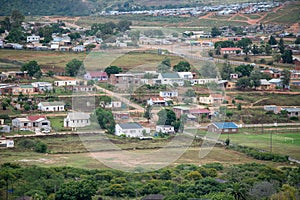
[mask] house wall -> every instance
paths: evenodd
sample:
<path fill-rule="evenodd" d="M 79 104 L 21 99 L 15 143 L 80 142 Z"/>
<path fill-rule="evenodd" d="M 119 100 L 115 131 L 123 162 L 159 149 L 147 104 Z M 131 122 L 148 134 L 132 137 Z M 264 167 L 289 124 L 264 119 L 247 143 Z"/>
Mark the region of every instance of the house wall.
<path fill-rule="evenodd" d="M 73 86 L 77 85 L 77 81 L 75 80 L 69 80 L 65 81 L 56 81 L 55 80 L 54 85 L 59 87 L 62 86 Z"/>
<path fill-rule="evenodd" d="M 214 125 L 212 124 L 208 126 L 208 132 L 219 133 L 225 134 L 226 133 L 237 133 L 238 131 L 238 129 L 236 128 L 223 129 L 219 129 Z"/>
<path fill-rule="evenodd" d="M 128 137 L 139 137 L 143 136 L 143 130 L 144 130 L 143 128 L 139 129 L 122 129 L 118 124 L 116 126 L 115 133 L 118 137 L 119 136 L 123 134 L 124 134 Z"/>
<path fill-rule="evenodd" d="M 64 106 L 43 106 L 42 104 L 38 104 L 38 110 L 44 111 L 48 111 L 52 112 L 57 111 L 61 112 L 65 111 L 65 110 Z"/>
<path fill-rule="evenodd" d="M 82 127 L 89 126 L 90 124 L 90 119 L 83 119 L 69 120 L 71 119 L 67 117 L 67 118 L 64 119 L 64 127 L 72 127 L 70 128 Z"/>

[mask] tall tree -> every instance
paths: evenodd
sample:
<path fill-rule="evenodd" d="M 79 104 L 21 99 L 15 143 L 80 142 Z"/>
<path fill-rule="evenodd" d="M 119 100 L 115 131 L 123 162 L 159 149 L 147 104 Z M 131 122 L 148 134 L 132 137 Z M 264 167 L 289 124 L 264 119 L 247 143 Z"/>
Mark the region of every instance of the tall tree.
<path fill-rule="evenodd" d="M 27 71 L 29 76 L 33 77 L 34 76 L 38 73 L 41 73 L 41 69 L 37 62 L 33 60 L 34 61 L 30 61 L 26 63 L 21 67 L 21 71 Z"/>
<path fill-rule="evenodd" d="M 230 64 L 228 63 L 224 63 L 221 70 L 221 78 L 224 80 L 230 80 L 231 78 L 230 76 L 233 72 L 234 74 L 234 71 Z"/>
<path fill-rule="evenodd" d="M 292 64 L 293 62 L 293 55 L 292 50 L 285 50 L 281 57 L 282 57 L 283 63 L 288 63 Z"/>
<path fill-rule="evenodd" d="M 206 62 L 200 69 L 200 73 L 202 77 L 207 78 L 214 78 L 218 77 L 218 74 L 217 69 L 214 63 L 208 62 Z"/>
<path fill-rule="evenodd" d="M 283 54 L 285 50 L 285 47 L 283 38 L 280 38 L 278 45 L 278 47 L 280 51 L 281 54 Z"/>
<path fill-rule="evenodd" d="M 76 60 L 78 59 L 74 59 L 72 60 L 66 64 L 65 71 L 66 75 L 69 76 L 75 77 L 75 76 L 84 74 L 85 72 L 84 66 L 82 61 Z"/>
<path fill-rule="evenodd" d="M 106 129 L 107 133 L 112 134 L 114 134 L 115 130 L 115 124 L 116 124 L 111 110 L 105 110 L 104 108 L 100 107 L 99 107 L 95 110 L 95 114 L 97 118 L 99 124 L 102 129 Z"/>
<path fill-rule="evenodd" d="M 175 123 L 176 119 L 176 115 L 174 111 L 169 109 L 162 109 L 164 110 L 160 110 L 157 114 L 159 118 L 157 124 L 160 125 L 173 125 Z"/>
<path fill-rule="evenodd" d="M 12 27 L 16 28 L 20 28 L 23 21 L 24 21 L 25 17 L 19 10 L 13 10 L 11 15 L 11 19 Z"/>
<path fill-rule="evenodd" d="M 130 30 L 130 26 L 132 25 L 132 22 L 127 20 L 123 20 L 119 21 L 117 25 L 117 29 L 122 32 L 124 32 L 128 30 Z"/>
<path fill-rule="evenodd" d="M 122 70 L 122 69 L 116 66 L 110 66 L 108 67 L 104 70 L 107 74 L 110 78 L 111 73 L 112 74 L 118 74 L 123 71 Z"/>
<path fill-rule="evenodd" d="M 165 73 L 170 71 L 171 67 L 171 65 L 170 58 L 165 58 L 157 67 L 157 71 L 160 73 Z"/>
<path fill-rule="evenodd" d="M 255 70 L 251 72 L 250 77 L 251 81 L 250 79 L 251 86 L 255 87 L 256 88 L 260 86 L 261 85 L 261 81 L 260 81 L 262 77 L 262 73 L 258 70 Z"/>
<path fill-rule="evenodd" d="M 237 47 L 239 47 L 243 49 L 244 53 L 246 53 L 246 55 L 247 55 L 250 49 L 250 46 L 252 43 L 251 39 L 247 38 L 243 38 L 236 43 Z"/>
<path fill-rule="evenodd" d="M 240 76 L 247 76 L 249 77 L 251 73 L 252 72 L 254 67 L 251 65 L 241 65 L 235 68 L 235 73 L 236 71 L 239 75 Z"/>
<path fill-rule="evenodd" d="M 186 61 L 181 61 L 173 67 L 173 71 L 182 72 L 186 72 L 190 71 L 191 67 L 190 68 L 190 63 Z"/>
<path fill-rule="evenodd" d="M 151 114 L 152 109 L 152 106 L 151 105 L 147 105 L 145 109 L 143 117 L 147 119 L 148 123 L 149 123 L 149 122 L 152 117 L 152 112 Z"/>
<path fill-rule="evenodd" d="M 285 69 L 281 72 L 281 75 L 282 79 L 281 77 L 283 88 L 284 88 L 288 87 L 290 82 L 290 77 L 291 75 L 289 70 Z"/>
<path fill-rule="evenodd" d="M 268 44 L 271 45 L 276 45 L 277 43 L 277 42 L 274 36 L 272 35 L 271 34 L 269 41 L 268 39 Z"/>
<path fill-rule="evenodd" d="M 239 79 L 238 80 L 236 84 L 236 87 L 242 90 L 244 90 L 250 87 L 251 86 L 250 79 L 249 77 L 242 77 Z"/>
<path fill-rule="evenodd" d="M 221 33 L 217 27 L 213 27 L 211 30 L 211 36 L 213 37 L 217 37 L 215 36 L 221 35 Z"/>

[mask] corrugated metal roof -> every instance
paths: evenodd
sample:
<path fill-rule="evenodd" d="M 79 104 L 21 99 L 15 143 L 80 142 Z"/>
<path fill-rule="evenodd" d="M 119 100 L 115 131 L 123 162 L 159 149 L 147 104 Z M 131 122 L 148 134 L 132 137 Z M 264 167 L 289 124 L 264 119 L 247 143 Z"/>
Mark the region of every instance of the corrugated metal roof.
<path fill-rule="evenodd" d="M 214 122 L 213 124 L 219 129 L 225 129 L 234 128 L 238 128 L 238 126 L 233 122 Z"/>
<path fill-rule="evenodd" d="M 139 129 L 143 128 L 139 123 L 133 122 L 129 122 L 131 123 L 123 123 L 118 125 L 123 129 Z"/>

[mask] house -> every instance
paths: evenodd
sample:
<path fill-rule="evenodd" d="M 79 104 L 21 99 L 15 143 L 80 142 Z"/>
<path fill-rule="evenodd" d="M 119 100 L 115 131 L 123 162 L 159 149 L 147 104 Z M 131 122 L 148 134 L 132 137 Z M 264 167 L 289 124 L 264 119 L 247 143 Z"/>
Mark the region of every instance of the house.
<path fill-rule="evenodd" d="M 65 103 L 61 101 L 56 101 L 52 102 L 40 102 L 38 105 L 38 110 L 44 111 L 48 112 L 47 111 L 55 112 L 56 111 L 65 111 Z"/>
<path fill-rule="evenodd" d="M 72 92 L 76 93 L 81 92 L 91 92 L 96 91 L 96 87 L 92 86 L 80 85 L 78 86 L 68 86 L 67 89 L 72 90 Z"/>
<path fill-rule="evenodd" d="M 204 85 L 210 83 L 217 83 L 218 81 L 218 79 L 216 78 L 209 78 L 205 79 L 193 79 L 192 82 L 193 86 L 195 84 L 201 85 Z"/>
<path fill-rule="evenodd" d="M 281 109 L 281 108 L 275 105 L 265 105 L 264 108 L 264 110 L 268 112 L 272 112 L 276 114 L 280 113 Z"/>
<path fill-rule="evenodd" d="M 196 108 L 198 109 L 191 109 L 189 110 L 189 114 L 194 115 L 192 116 L 200 117 L 204 116 L 208 118 L 211 112 L 209 111 L 211 110 L 206 109 L 202 109 Z"/>
<path fill-rule="evenodd" d="M 84 52 L 85 50 L 85 46 L 83 45 L 79 45 L 74 47 L 73 46 L 72 51 L 77 52 Z"/>
<path fill-rule="evenodd" d="M 16 95 L 22 93 L 22 94 L 26 94 L 29 95 L 34 94 L 35 91 L 33 86 L 30 84 L 21 84 L 18 86 L 14 86 L 12 89 L 12 94 Z"/>
<path fill-rule="evenodd" d="M 272 85 L 275 85 L 275 87 L 282 88 L 283 87 L 282 80 L 280 79 L 272 79 L 268 81 L 270 82 L 269 83 Z"/>
<path fill-rule="evenodd" d="M 160 91 L 159 94 L 160 97 L 167 98 L 171 98 L 178 97 L 178 92 L 176 91 Z"/>
<path fill-rule="evenodd" d="M 106 72 L 100 71 L 90 71 L 88 72 L 84 75 L 84 77 L 87 81 L 88 80 L 103 81 L 107 81 L 108 80 L 108 76 Z"/>
<path fill-rule="evenodd" d="M 193 75 L 192 72 L 178 72 L 176 73 L 180 76 L 179 77 L 185 80 L 189 80 L 193 79 Z"/>
<path fill-rule="evenodd" d="M 66 80 L 54 81 L 54 86 L 59 86 L 57 87 L 66 86 L 73 86 L 77 85 L 77 80 L 71 79 L 73 80 Z"/>
<path fill-rule="evenodd" d="M 123 85 L 124 87 L 128 87 L 128 85 L 133 84 L 140 84 L 142 79 L 144 75 L 143 73 L 134 73 L 130 74 L 111 74 L 109 80 L 111 84 L 120 86 Z"/>
<path fill-rule="evenodd" d="M 4 136 L 3 135 L 0 139 L 0 148 L 13 148 L 14 146 L 14 140 L 10 139 L 8 139 Z"/>
<path fill-rule="evenodd" d="M 51 123 L 47 118 L 46 116 L 38 115 L 34 116 L 28 116 L 25 118 L 16 118 L 12 120 L 12 126 L 18 130 L 30 130 L 32 131 L 44 129 L 51 130 Z"/>
<path fill-rule="evenodd" d="M 148 105 L 153 106 L 167 106 L 168 104 L 165 100 L 164 98 L 160 97 L 154 97 L 150 98 L 147 102 Z"/>
<path fill-rule="evenodd" d="M 25 118 L 16 118 L 12 120 L 12 126 L 13 128 L 17 128 L 17 130 L 32 130 L 32 123 L 29 119 Z"/>
<path fill-rule="evenodd" d="M 105 107 L 110 108 L 121 108 L 122 106 L 122 102 L 120 101 L 111 101 L 110 103 L 105 106 Z"/>
<path fill-rule="evenodd" d="M 166 125 L 157 125 L 156 128 L 156 132 L 159 132 L 169 134 L 175 133 L 174 126 Z"/>
<path fill-rule="evenodd" d="M 281 110 L 285 110 L 287 113 L 289 118 L 290 117 L 298 117 L 299 119 L 300 113 L 300 108 L 295 107 L 293 108 L 284 108 Z"/>
<path fill-rule="evenodd" d="M 129 119 L 129 115 L 130 117 L 129 113 L 117 112 L 115 113 L 113 113 L 114 119 L 117 120 L 122 120 Z"/>
<path fill-rule="evenodd" d="M 27 43 L 32 42 L 40 42 L 40 36 L 32 35 L 31 36 L 27 36 Z"/>
<path fill-rule="evenodd" d="M 42 92 L 43 90 L 43 92 L 47 91 L 51 91 L 53 88 L 52 84 L 48 82 L 35 82 L 30 84 L 39 91 Z"/>
<path fill-rule="evenodd" d="M 183 86 L 184 85 L 184 81 L 183 80 L 178 74 L 179 73 L 170 72 L 172 73 L 161 73 L 159 74 L 157 79 L 157 83 L 165 85 L 174 85 L 175 83 L 179 85 L 179 86 Z"/>
<path fill-rule="evenodd" d="M 240 76 L 236 73 L 231 73 L 230 75 L 230 79 L 238 79 L 239 77 Z"/>
<path fill-rule="evenodd" d="M 223 102 L 224 98 L 224 96 L 220 94 L 210 94 L 210 96 L 208 97 L 199 97 L 199 102 L 205 104 L 221 104 Z"/>
<path fill-rule="evenodd" d="M 179 117 L 183 114 L 189 114 L 190 107 L 179 106 L 175 106 L 174 105 L 173 110 L 175 113 L 177 118 L 181 118 Z"/>
<path fill-rule="evenodd" d="M 239 129 L 238 125 L 233 122 L 215 122 L 213 123 L 209 125 L 208 124 L 207 130 L 208 128 L 208 132 L 217 133 L 237 133 L 238 131 L 238 127 Z"/>
<path fill-rule="evenodd" d="M 126 137 L 140 137 L 144 136 L 144 133 L 150 133 L 150 129 L 145 128 L 138 123 L 134 122 L 130 122 L 128 123 L 124 123 L 116 124 L 115 129 L 115 135 L 119 136 L 122 135 L 126 135 Z"/>
<path fill-rule="evenodd" d="M 68 127 L 75 128 L 89 126 L 91 122 L 90 121 L 90 115 L 86 113 L 80 112 L 71 112 L 70 114 L 69 112 L 66 118 L 64 118 L 64 127 Z"/>
<path fill-rule="evenodd" d="M 261 84 L 260 86 L 255 89 L 257 90 L 274 90 L 276 86 L 275 85 L 270 83 L 270 82 L 265 79 L 262 79 L 260 80 Z"/>
<path fill-rule="evenodd" d="M 10 131 L 10 126 L 9 125 L 1 124 L 0 127 L 0 132 L 5 133 L 9 133 Z"/>
<path fill-rule="evenodd" d="M 234 54 L 234 55 L 238 54 L 242 54 L 243 52 L 241 48 L 235 47 L 229 47 L 227 48 L 222 48 L 221 47 L 220 52 L 222 55 L 227 54 Z M 241 53 L 238 53 L 239 52 Z"/>

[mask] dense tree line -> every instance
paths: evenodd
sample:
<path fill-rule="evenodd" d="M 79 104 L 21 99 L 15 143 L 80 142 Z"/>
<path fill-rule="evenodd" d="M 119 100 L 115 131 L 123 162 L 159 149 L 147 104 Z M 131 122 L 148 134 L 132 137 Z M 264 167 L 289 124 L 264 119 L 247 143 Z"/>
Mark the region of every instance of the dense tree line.
<path fill-rule="evenodd" d="M 110 198 L 126 199 L 139 198 L 151 194 L 162 194 L 168 200 L 195 198 L 216 200 L 223 199 L 230 200 L 247 199 L 251 200 L 266 199 L 299 199 L 300 167 L 282 167 L 279 169 L 261 164 L 246 164 L 232 165 L 225 167 L 219 163 L 206 164 L 201 166 L 189 164 L 181 164 L 171 168 L 165 168 L 151 172 L 143 173 L 129 173 L 108 169 L 87 170 L 68 167 L 53 167 L 45 168 L 34 166 L 21 166 L 17 164 L 5 163 L 0 166 L 0 199 L 6 199 L 7 194 L 10 200 L 22 196 L 30 196 L 36 199 L 42 199 L 71 200 L 75 199 L 82 200 Z"/>

